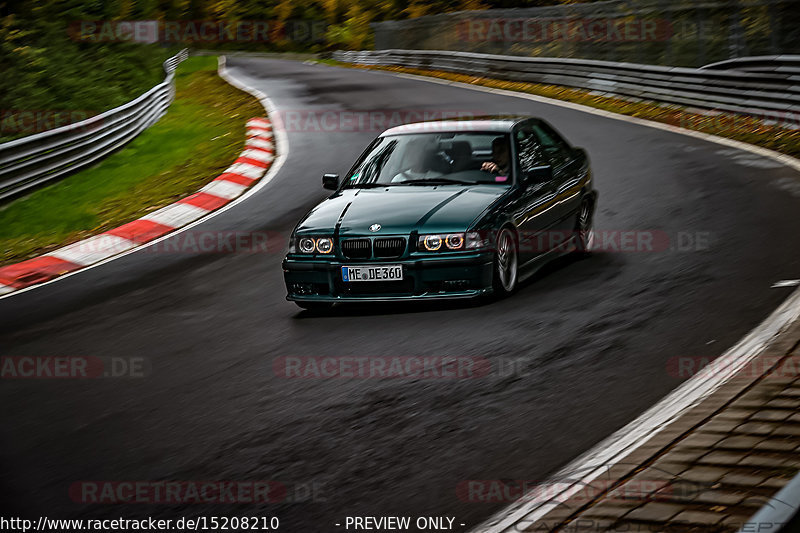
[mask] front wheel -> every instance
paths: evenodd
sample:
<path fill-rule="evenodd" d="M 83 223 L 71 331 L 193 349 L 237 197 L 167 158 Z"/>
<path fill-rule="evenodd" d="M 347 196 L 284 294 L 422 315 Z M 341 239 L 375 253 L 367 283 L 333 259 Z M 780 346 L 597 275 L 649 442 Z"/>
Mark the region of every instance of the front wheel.
<path fill-rule="evenodd" d="M 508 228 L 504 228 L 500 232 L 497 238 L 494 266 L 493 287 L 496 294 L 503 296 L 510 294 L 516 289 L 518 276 L 518 257 L 515 234 Z"/>

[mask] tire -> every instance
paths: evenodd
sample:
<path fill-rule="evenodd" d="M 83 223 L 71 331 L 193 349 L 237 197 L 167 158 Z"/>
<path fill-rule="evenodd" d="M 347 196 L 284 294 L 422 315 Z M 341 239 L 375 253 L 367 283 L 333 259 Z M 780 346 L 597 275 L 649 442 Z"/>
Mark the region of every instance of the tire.
<path fill-rule="evenodd" d="M 584 199 L 581 204 L 576 218 L 575 231 L 574 229 L 575 237 L 574 242 L 575 246 L 574 253 L 581 255 L 589 254 L 593 247 L 595 236 L 593 229 L 593 212 L 591 200 Z"/>
<path fill-rule="evenodd" d="M 321 312 L 329 310 L 333 307 L 333 303 L 325 302 L 315 302 L 295 301 L 296 305 L 305 310 L 313 312 Z"/>
<path fill-rule="evenodd" d="M 493 287 L 495 294 L 501 297 L 512 293 L 517 289 L 518 275 L 518 258 L 517 241 L 515 233 L 506 226 L 499 232 L 496 242 L 496 248 L 494 264 Z"/>

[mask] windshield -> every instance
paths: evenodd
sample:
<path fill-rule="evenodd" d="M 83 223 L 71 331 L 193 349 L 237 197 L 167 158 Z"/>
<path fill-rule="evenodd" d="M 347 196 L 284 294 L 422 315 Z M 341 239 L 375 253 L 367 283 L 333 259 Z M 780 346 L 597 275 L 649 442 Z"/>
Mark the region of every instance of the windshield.
<path fill-rule="evenodd" d="M 405 185 L 487 184 L 507 185 L 511 183 L 511 162 L 508 134 L 471 132 L 467 133 L 439 133 L 408 134 L 383 137 L 376 140 L 369 150 L 355 166 L 345 182 L 345 187 L 352 188 L 376 186 Z"/>

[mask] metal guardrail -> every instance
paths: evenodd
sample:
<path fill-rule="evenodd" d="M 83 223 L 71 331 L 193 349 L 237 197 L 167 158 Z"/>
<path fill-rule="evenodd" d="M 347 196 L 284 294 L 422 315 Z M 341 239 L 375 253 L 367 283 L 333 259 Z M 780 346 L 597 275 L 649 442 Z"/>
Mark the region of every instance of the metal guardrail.
<path fill-rule="evenodd" d="M 765 56 L 747 57 L 731 59 L 714 63 L 701 67 L 703 69 L 725 69 L 742 70 L 750 72 L 761 72 L 782 75 L 796 83 L 800 81 L 800 55 L 778 55 L 776 56 Z"/>
<path fill-rule="evenodd" d="M 448 51 L 404 50 L 381 50 L 377 51 L 341 51 L 333 53 L 333 59 L 345 62 L 369 65 L 397 66 L 477 75 L 500 79 L 571 87 L 629 98 L 648 100 L 684 107 L 709 109 L 787 122 L 787 118 L 795 115 L 800 107 L 800 76 L 793 74 L 793 69 L 800 67 L 800 56 L 778 56 L 781 60 L 765 58 L 743 58 L 724 63 L 735 69 L 718 64 L 699 69 L 577 59 L 508 56 Z"/>
<path fill-rule="evenodd" d="M 0 144 L 0 200 L 20 194 L 40 185 L 73 173 L 94 163 L 124 145 L 163 116 L 174 98 L 174 72 L 178 64 L 188 57 L 188 50 L 184 49 L 163 63 L 166 74 L 164 81 L 132 101 L 86 120 Z"/>

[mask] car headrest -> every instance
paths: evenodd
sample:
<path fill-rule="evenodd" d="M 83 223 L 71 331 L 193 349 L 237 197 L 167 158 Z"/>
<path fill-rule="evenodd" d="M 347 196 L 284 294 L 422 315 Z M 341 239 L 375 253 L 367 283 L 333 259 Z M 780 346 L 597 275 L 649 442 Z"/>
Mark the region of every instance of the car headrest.
<path fill-rule="evenodd" d="M 453 161 L 453 172 L 465 170 L 471 166 L 472 162 L 472 147 L 468 141 L 454 141 L 451 146 L 450 150 L 448 150 L 449 154 Z"/>

